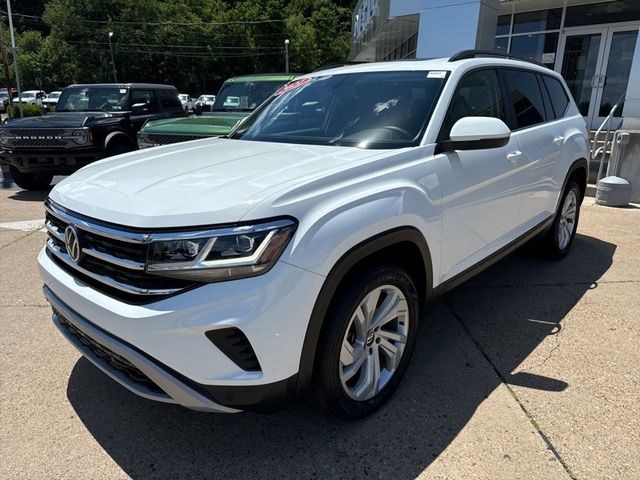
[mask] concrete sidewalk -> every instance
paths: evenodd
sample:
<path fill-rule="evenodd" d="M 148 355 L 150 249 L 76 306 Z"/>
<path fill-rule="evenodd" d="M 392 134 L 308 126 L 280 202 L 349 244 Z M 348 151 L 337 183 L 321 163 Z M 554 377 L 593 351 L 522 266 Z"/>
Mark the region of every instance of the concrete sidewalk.
<path fill-rule="evenodd" d="M 343 423 L 323 416 L 304 404 L 274 415 L 243 414 L 227 415 L 204 414 L 140 399 L 109 379 L 76 353 L 51 324 L 34 258 L 45 238 L 33 221 L 0 230 L 0 479 L 65 478 L 352 478 L 619 479 L 640 478 L 640 377 L 637 370 L 640 363 L 640 209 L 612 209 L 593 205 L 593 199 L 586 199 L 573 253 L 561 263 L 546 262 L 520 253 L 510 257 L 441 299 L 423 320 L 415 354 L 404 382 L 391 402 L 373 417 L 356 423 Z M 41 220 L 43 196 L 15 190 L 0 190 L 0 223 Z"/>

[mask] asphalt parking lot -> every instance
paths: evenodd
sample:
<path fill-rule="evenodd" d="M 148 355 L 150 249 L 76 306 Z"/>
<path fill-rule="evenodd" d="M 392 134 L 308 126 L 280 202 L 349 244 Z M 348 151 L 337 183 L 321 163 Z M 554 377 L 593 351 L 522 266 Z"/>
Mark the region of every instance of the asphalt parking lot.
<path fill-rule="evenodd" d="M 616 209 L 597 206 L 590 197 L 584 201 L 580 226 L 572 252 L 562 263 L 545 262 L 518 252 L 441 299 L 424 318 L 415 354 L 405 380 L 391 402 L 374 416 L 356 423 L 344 423 L 325 417 L 304 404 L 276 414 L 209 415 L 138 398 L 97 370 L 62 338 L 50 321 L 50 310 L 42 294 L 35 258 L 44 241 L 42 203 L 46 194 L 20 191 L 5 178 L 0 185 L 0 479 L 80 478 L 258 478 L 531 479 L 640 479 L 640 287 L 640 208 Z"/>

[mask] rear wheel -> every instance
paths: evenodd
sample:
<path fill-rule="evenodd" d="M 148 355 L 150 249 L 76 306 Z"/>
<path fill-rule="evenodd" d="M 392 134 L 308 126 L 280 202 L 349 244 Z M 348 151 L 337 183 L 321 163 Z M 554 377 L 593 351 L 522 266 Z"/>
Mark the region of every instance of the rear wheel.
<path fill-rule="evenodd" d="M 13 182 L 21 188 L 27 190 L 44 190 L 49 187 L 53 178 L 52 174 L 40 172 L 25 173 L 21 172 L 14 166 L 10 166 L 10 172 L 13 179 Z"/>
<path fill-rule="evenodd" d="M 393 265 L 382 265 L 363 270 L 349 281 L 349 286 L 336 296 L 326 318 L 327 329 L 320 338 L 314 383 L 314 399 L 319 406 L 335 416 L 350 419 L 362 418 L 380 408 L 389 398 L 400 382 L 406 369 L 414 346 L 418 320 L 418 301 L 414 283 L 405 271 Z"/>
<path fill-rule="evenodd" d="M 551 227 L 541 238 L 536 241 L 536 250 L 548 257 L 556 259 L 562 258 L 568 254 L 574 239 L 577 229 L 580 211 L 580 203 L 582 196 L 580 189 L 577 183 L 573 181 L 569 181 L 564 191 L 553 223 Z"/>

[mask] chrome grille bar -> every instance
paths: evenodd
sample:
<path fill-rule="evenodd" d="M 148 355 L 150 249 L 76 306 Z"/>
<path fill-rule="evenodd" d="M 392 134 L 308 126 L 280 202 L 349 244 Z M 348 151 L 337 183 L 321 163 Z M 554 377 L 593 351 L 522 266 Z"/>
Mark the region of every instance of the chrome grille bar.
<path fill-rule="evenodd" d="M 48 213 L 63 223 L 67 224 L 71 223 L 77 228 L 98 235 L 124 242 L 141 244 L 149 242 L 149 234 L 132 232 L 124 230 L 118 230 L 105 226 L 88 222 L 80 218 L 68 214 L 61 209 L 56 207 L 51 201 L 46 201 L 45 206 Z"/>
<path fill-rule="evenodd" d="M 104 262 L 114 264 L 124 268 L 140 271 L 145 271 L 145 264 L 143 263 L 114 256 L 107 253 L 101 252 L 94 249 L 85 247 L 82 250 L 83 253 L 103 261 Z"/>
<path fill-rule="evenodd" d="M 48 239 L 46 244 L 49 251 L 69 267 L 89 277 L 110 287 L 129 294 L 138 295 L 146 295 L 153 296 L 170 295 L 179 292 L 182 288 L 149 289 L 136 287 L 119 282 L 110 277 L 92 272 L 75 263 L 65 252 L 50 239 Z"/>
<path fill-rule="evenodd" d="M 57 239 L 61 242 L 65 241 L 64 231 L 62 231 L 57 227 L 54 225 L 49 221 L 48 220 L 45 224 L 46 229 L 49 234 Z"/>

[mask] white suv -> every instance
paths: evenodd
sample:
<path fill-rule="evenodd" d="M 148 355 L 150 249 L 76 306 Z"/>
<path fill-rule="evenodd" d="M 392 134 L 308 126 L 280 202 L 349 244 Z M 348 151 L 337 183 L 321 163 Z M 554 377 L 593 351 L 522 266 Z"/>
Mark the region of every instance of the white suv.
<path fill-rule="evenodd" d="M 211 138 L 124 154 L 91 164 L 55 186 L 46 202 L 48 242 L 38 257 L 46 296 L 53 307 L 53 320 L 65 337 L 99 368 L 136 394 L 205 411 L 274 410 L 306 394 L 332 414 L 354 419 L 371 413 L 389 398 L 407 369 L 422 312 L 431 300 L 530 240 L 552 257 L 563 257 L 571 246 L 588 177 L 586 125 L 559 74 L 536 64 L 466 52 L 447 59 L 364 64 L 319 71 L 299 78 L 281 89 L 235 129 L 228 138 Z"/>

